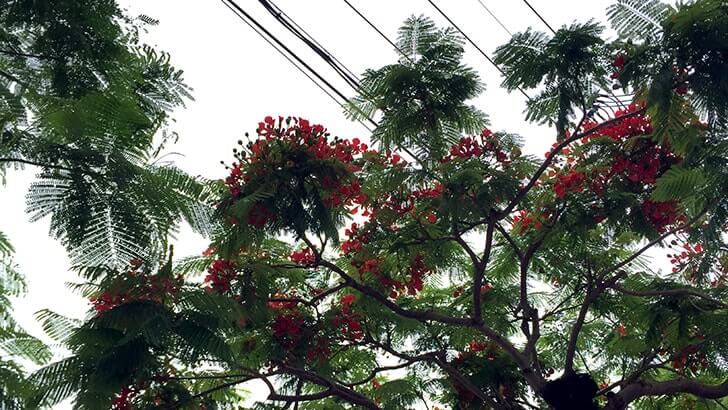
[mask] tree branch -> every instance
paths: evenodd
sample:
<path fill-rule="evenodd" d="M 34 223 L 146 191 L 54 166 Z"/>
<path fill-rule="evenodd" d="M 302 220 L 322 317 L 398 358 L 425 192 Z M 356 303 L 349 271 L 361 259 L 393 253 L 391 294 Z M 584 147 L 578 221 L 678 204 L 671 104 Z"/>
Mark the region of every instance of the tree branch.
<path fill-rule="evenodd" d="M 671 395 L 679 393 L 688 393 L 706 399 L 716 399 L 728 396 L 728 379 L 721 384 L 713 385 L 704 384 L 692 379 L 681 378 L 668 381 L 655 381 L 639 380 L 621 389 L 619 393 L 610 398 L 604 410 L 625 410 L 628 404 L 642 397 L 648 396 Z"/>
<path fill-rule="evenodd" d="M 615 284 L 609 287 L 627 295 L 638 297 L 653 297 L 676 296 L 694 296 L 710 302 L 714 303 L 722 308 L 728 308 L 728 304 L 725 303 L 713 298 L 706 294 L 694 289 L 686 288 L 659 290 L 649 290 L 639 291 L 627 289 L 620 285 Z"/>
<path fill-rule="evenodd" d="M 480 324 L 482 321 L 482 295 L 481 290 L 483 283 L 483 278 L 489 261 L 492 248 L 494 227 L 495 228 L 496 221 L 492 220 L 488 222 L 486 233 L 484 255 L 479 263 L 476 257 L 474 269 L 475 269 L 472 289 L 473 295 L 473 319 L 475 323 Z"/>
<path fill-rule="evenodd" d="M 513 210 L 521 201 L 531 189 L 532 189 L 560 151 L 575 141 L 593 134 L 605 127 L 628 118 L 640 115 L 645 112 L 645 108 L 632 112 L 619 117 L 613 118 L 602 123 L 587 131 L 580 133 L 576 133 L 558 144 L 551 152 L 551 153 L 536 171 L 524 188 L 520 190 L 514 199 L 501 211 L 497 215 L 498 220 L 502 219 L 509 215 Z"/>

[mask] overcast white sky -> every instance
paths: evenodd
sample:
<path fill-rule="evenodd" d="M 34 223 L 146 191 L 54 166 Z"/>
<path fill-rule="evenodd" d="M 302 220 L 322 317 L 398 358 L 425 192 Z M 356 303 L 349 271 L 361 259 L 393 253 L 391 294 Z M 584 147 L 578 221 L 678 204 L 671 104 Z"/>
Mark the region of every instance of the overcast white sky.
<path fill-rule="evenodd" d="M 175 159 L 178 166 L 190 173 L 218 179 L 225 173 L 218 161 L 230 162 L 232 148 L 245 131 L 253 131 L 265 115 L 301 116 L 326 125 L 335 135 L 367 138 L 367 131 L 360 125 L 346 119 L 338 106 L 240 20 L 220 0 L 120 0 L 121 6 L 128 7 L 130 15 L 146 14 L 160 20 L 160 25 L 150 28 L 146 42 L 170 53 L 174 64 L 184 70 L 187 83 L 194 88 L 195 101 L 175 114 L 177 121 L 174 128 L 180 135 L 180 142 L 170 150 L 186 155 Z M 32 333 L 42 337 L 42 332 L 33 319 L 33 312 L 46 308 L 74 317 L 83 317 L 89 304 L 63 286 L 65 282 L 78 280 L 68 271 L 69 263 L 62 247 L 48 236 L 48 220 L 29 224 L 23 199 L 34 170 L 9 172 L 7 185 L 1 188 L 3 197 L 0 227 L 9 237 L 17 250 L 16 260 L 29 283 L 29 295 L 15 304 L 16 318 Z M 355 73 L 394 62 L 398 56 L 395 51 L 340 0 L 273 0 L 282 9 Z M 499 88 L 499 74 L 469 43 L 466 47 L 466 62 L 478 70 L 487 87 L 486 91 L 474 104 L 489 114 L 493 129 L 519 133 L 527 139 L 526 152 L 541 155 L 553 142 L 553 130 L 527 124 L 523 120 L 524 97 L 517 93 L 509 94 Z M 475 0 L 438 0 L 437 4 L 489 55 L 510 37 Z M 444 27 L 447 23 L 426 0 L 349 0 L 393 40 L 400 23 L 411 14 L 426 14 Z M 604 21 L 605 10 L 611 0 L 530 0 L 532 4 L 553 27 L 593 18 Z M 283 40 L 348 96 L 354 94 L 313 53 L 290 35 L 255 0 L 238 0 L 239 4 Z M 521 0 L 481 0 L 514 33 L 530 26 L 543 31 L 548 30 Z M 176 255 L 181 256 L 199 253 L 207 247 L 204 240 L 183 229 L 177 240 Z M 257 396 L 266 394 L 259 385 L 250 385 Z"/>

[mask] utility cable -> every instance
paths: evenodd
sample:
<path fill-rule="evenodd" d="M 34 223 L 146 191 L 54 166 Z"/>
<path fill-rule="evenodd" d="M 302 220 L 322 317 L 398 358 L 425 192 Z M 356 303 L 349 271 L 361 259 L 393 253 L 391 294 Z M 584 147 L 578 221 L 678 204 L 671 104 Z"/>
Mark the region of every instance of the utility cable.
<path fill-rule="evenodd" d="M 507 74 L 496 64 L 494 60 L 490 57 L 468 36 L 458 25 L 454 23 L 452 19 L 446 14 L 431 0 L 427 0 L 457 31 L 472 45 L 480 52 L 480 54 L 504 76 Z M 516 87 L 530 102 L 531 97 L 520 87 Z"/>
<path fill-rule="evenodd" d="M 342 0 L 362 19 L 373 29 L 397 51 L 411 63 L 414 64 L 414 61 L 402 50 L 386 35 L 375 25 L 354 6 L 347 0 Z"/>
<path fill-rule="evenodd" d="M 276 5 L 272 1 L 266 0 L 258 0 L 269 13 L 290 32 L 302 41 L 321 58 L 351 87 L 356 91 L 360 91 L 360 85 L 357 77 L 345 66 L 323 47 L 309 34 L 299 25 Z"/>
<path fill-rule="evenodd" d="M 556 34 L 556 32 L 552 27 L 541 15 L 538 11 L 536 11 L 528 1 L 529 0 L 523 0 L 524 2 L 536 15 L 548 28 L 553 34 Z"/>
<path fill-rule="evenodd" d="M 512 38 L 513 34 L 512 33 L 498 18 L 483 2 L 482 0 L 477 0 L 478 2 L 482 7 Z"/>
<path fill-rule="evenodd" d="M 325 88 L 300 66 L 288 55 L 283 50 L 294 56 L 296 60 L 310 71 L 321 81 L 341 98 L 346 102 L 350 101 L 345 96 L 301 59 L 287 47 L 283 44 L 232 0 L 221 0 L 232 12 L 285 58 L 297 69 L 342 108 L 346 110 L 348 108 L 329 91 Z M 371 128 L 361 121 L 357 120 L 370 132 L 374 132 Z M 377 125 L 372 119 L 367 118 L 372 124 Z M 265 33 L 275 41 L 272 41 L 262 33 Z"/>

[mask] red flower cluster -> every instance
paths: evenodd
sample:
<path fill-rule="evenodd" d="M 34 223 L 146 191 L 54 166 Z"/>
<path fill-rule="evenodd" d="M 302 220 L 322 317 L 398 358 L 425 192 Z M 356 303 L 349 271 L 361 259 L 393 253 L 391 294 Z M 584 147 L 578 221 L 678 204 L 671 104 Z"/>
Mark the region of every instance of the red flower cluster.
<path fill-rule="evenodd" d="M 508 155 L 498 147 L 498 142 L 492 138 L 493 134 L 489 129 L 484 129 L 479 137 L 467 137 L 461 138 L 457 144 L 452 146 L 448 154 L 439 161 L 443 164 L 451 161 L 456 158 L 463 159 L 467 159 L 475 157 L 480 157 L 488 153 L 492 153 L 498 163 L 507 163 Z"/>
<path fill-rule="evenodd" d="M 210 290 L 214 290 L 220 293 L 224 293 L 230 290 L 232 280 L 236 279 L 237 271 L 235 264 L 230 261 L 217 259 L 208 269 L 208 274 L 204 281 L 209 283 L 208 288 Z"/>
<path fill-rule="evenodd" d="M 358 263 L 354 262 L 358 268 L 359 274 L 362 279 L 366 273 L 373 276 L 385 289 L 389 290 L 389 294 L 391 298 L 396 299 L 400 293 L 397 292 L 401 292 L 405 289 L 405 285 L 400 281 L 393 279 L 381 271 L 379 261 L 374 258 L 370 258 Z"/>
<path fill-rule="evenodd" d="M 277 216 L 262 202 L 256 202 L 251 208 L 247 216 L 247 224 L 253 226 L 258 229 L 262 229 L 267 224 L 275 220 Z"/>
<path fill-rule="evenodd" d="M 468 343 L 468 348 L 471 353 L 485 352 L 486 356 L 486 360 L 491 361 L 495 359 L 495 355 L 498 349 L 498 347 L 492 343 L 488 342 L 480 342 L 473 340 Z"/>
<path fill-rule="evenodd" d="M 437 182 L 433 188 L 425 188 L 413 191 L 411 196 L 415 199 L 432 199 L 441 197 L 445 190 L 444 184 Z"/>
<path fill-rule="evenodd" d="M 363 339 L 364 333 L 361 327 L 361 317 L 358 313 L 352 312 L 351 307 L 355 299 L 354 294 L 343 295 L 341 299 L 341 315 L 333 318 L 332 323 L 334 327 L 341 330 L 342 335 L 356 341 Z"/>
<path fill-rule="evenodd" d="M 615 59 L 613 63 L 614 67 L 615 65 L 616 70 L 611 76 L 612 79 L 617 79 L 619 76 L 625 65 L 627 60 L 627 56 L 623 53 L 620 53 Z"/>
<path fill-rule="evenodd" d="M 326 195 L 323 199 L 324 206 L 328 208 L 335 208 L 344 205 L 350 208 L 354 207 L 358 212 L 358 207 L 363 205 L 367 199 L 366 195 L 361 191 L 361 187 L 358 181 L 354 180 L 347 184 L 343 184 L 339 182 L 331 180 L 330 178 L 324 178 L 323 188 L 331 189 L 326 194 Z M 352 211 L 352 213 L 356 213 L 356 211 Z"/>
<path fill-rule="evenodd" d="M 700 369 L 698 368 L 706 369 L 709 365 L 707 358 L 704 353 L 699 352 L 698 344 L 691 344 L 686 346 L 678 353 L 674 357 L 671 361 L 673 368 L 679 372 L 683 373 L 688 369 L 695 373 Z"/>
<path fill-rule="evenodd" d="M 414 296 L 423 289 L 423 277 L 429 272 L 429 268 L 425 264 L 422 255 L 418 254 L 411 263 L 409 267 L 410 279 L 406 286 L 408 294 Z"/>
<path fill-rule="evenodd" d="M 100 296 L 96 297 L 91 297 L 89 300 L 92 304 L 97 314 L 100 314 L 110 310 L 117 306 L 121 305 L 129 301 L 129 297 L 128 294 L 113 294 L 108 291 L 104 291 Z"/>
<path fill-rule="evenodd" d="M 312 264 L 315 262 L 316 258 L 313 252 L 310 248 L 305 248 L 298 251 L 292 252 L 289 257 L 291 261 L 298 265 L 307 266 Z"/>
<path fill-rule="evenodd" d="M 361 169 L 354 164 L 355 156 L 367 152 L 368 147 L 357 139 L 349 140 L 335 138 L 331 139 L 323 126 L 310 124 L 307 120 L 300 118 L 286 118 L 280 117 L 276 120 L 272 117 L 267 117 L 258 125 L 258 139 L 247 145 L 247 152 L 234 154 L 237 162 L 233 164 L 230 173 L 225 182 L 234 200 L 240 196 L 246 184 L 255 179 L 263 176 L 271 170 L 282 170 L 303 167 L 308 170 L 317 169 L 320 174 L 320 167 L 309 167 L 307 162 L 314 161 L 325 162 L 333 169 L 341 170 L 335 163 L 344 165 L 343 169 L 350 173 Z M 324 172 L 311 179 L 320 183 L 323 192 L 322 199 L 325 205 L 330 208 L 344 206 L 361 206 L 368 199 L 361 191 L 359 183 L 349 175 L 337 177 L 329 176 Z M 259 229 L 263 228 L 277 217 L 272 210 L 264 201 L 254 205 L 247 216 L 246 223 Z"/>
<path fill-rule="evenodd" d="M 118 393 L 112 402 L 111 410 L 132 410 L 132 405 L 131 400 L 140 392 L 133 386 L 127 386 L 122 389 L 120 393 Z"/>
<path fill-rule="evenodd" d="M 534 216 L 529 215 L 528 210 L 520 210 L 517 215 L 512 216 L 512 222 L 514 227 L 519 234 L 523 234 L 526 232 L 532 227 L 538 231 L 543 225 L 540 217 Z"/>
<path fill-rule="evenodd" d="M 683 249 L 681 253 L 677 254 L 671 255 L 670 263 L 673 265 L 672 272 L 677 272 L 687 266 L 691 261 L 691 259 L 698 257 L 702 254 L 703 250 L 701 245 L 690 246 L 692 245 L 686 243 L 682 245 Z"/>
<path fill-rule="evenodd" d="M 301 336 L 301 331 L 304 326 L 304 320 L 300 312 L 296 311 L 292 311 L 287 313 L 282 313 L 278 315 L 271 326 L 274 332 L 274 337 L 280 341 L 283 346 L 291 347 L 299 341 Z"/>
<path fill-rule="evenodd" d="M 642 213 L 654 227 L 659 232 L 665 232 L 668 228 L 676 223 L 679 219 L 676 201 L 654 202 L 648 199 L 642 204 Z"/>
<path fill-rule="evenodd" d="M 622 141 L 636 136 L 652 134 L 653 130 L 650 118 L 642 114 L 626 118 L 610 124 L 602 126 L 598 131 L 584 138 L 580 142 L 585 143 L 592 139 L 606 136 L 616 141 Z M 636 112 L 643 107 L 636 104 L 631 104 L 625 109 L 615 111 L 615 118 Z M 583 132 L 590 130 L 601 124 L 594 121 L 586 121 L 582 128 Z"/>
<path fill-rule="evenodd" d="M 316 336 L 311 344 L 308 349 L 306 355 L 307 360 L 311 361 L 322 360 L 327 360 L 331 353 L 331 351 L 327 337 Z"/>
<path fill-rule="evenodd" d="M 345 230 L 345 235 L 349 238 L 342 243 L 341 247 L 342 255 L 347 255 L 357 253 L 361 251 L 364 244 L 368 243 L 368 238 L 365 232 L 361 229 L 357 223 L 352 223 L 350 227 Z"/>
<path fill-rule="evenodd" d="M 134 301 L 149 301 L 162 304 L 165 297 L 172 297 L 177 294 L 183 282 L 182 277 L 170 278 L 157 275 L 150 275 L 135 270 L 142 265 L 131 260 L 130 264 L 132 268 L 125 277 L 121 277 L 116 281 L 116 285 L 111 287 L 114 291 L 105 291 L 99 295 L 90 298 L 89 300 L 97 314 L 102 314 L 122 304 Z"/>
<path fill-rule="evenodd" d="M 558 198 L 563 199 L 568 192 L 583 192 L 583 185 L 586 180 L 586 175 L 583 173 L 572 169 L 566 174 L 560 174 L 556 176 L 556 180 L 554 184 L 554 190 Z"/>

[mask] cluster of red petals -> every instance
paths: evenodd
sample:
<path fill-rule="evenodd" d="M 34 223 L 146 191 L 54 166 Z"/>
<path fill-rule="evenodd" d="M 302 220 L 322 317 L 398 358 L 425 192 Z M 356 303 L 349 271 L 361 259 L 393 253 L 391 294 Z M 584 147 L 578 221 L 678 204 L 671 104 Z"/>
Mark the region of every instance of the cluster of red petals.
<path fill-rule="evenodd" d="M 643 214 L 658 232 L 665 233 L 669 227 L 674 225 L 680 218 L 678 211 L 677 203 L 674 201 L 654 202 L 648 199 L 642 204 L 641 210 Z"/>
<path fill-rule="evenodd" d="M 354 207 L 353 214 L 357 213 L 359 207 L 364 205 L 368 197 L 361 191 L 360 183 L 355 179 L 348 183 L 342 183 L 329 178 L 323 178 L 322 187 L 328 190 L 323 199 L 324 206 L 328 208 L 335 208 L 343 205 L 349 207 L 349 208 Z"/>
<path fill-rule="evenodd" d="M 414 296 L 423 289 L 423 278 L 430 270 L 425 264 L 422 255 L 418 254 L 414 259 L 410 265 L 409 268 L 410 279 L 406 285 L 408 294 Z"/>
<path fill-rule="evenodd" d="M 327 338 L 317 335 L 313 340 L 306 353 L 306 358 L 310 361 L 322 360 L 326 360 L 330 357 L 331 351 L 330 346 Z"/>
<path fill-rule="evenodd" d="M 367 274 L 373 276 L 384 288 L 389 290 L 391 298 L 396 299 L 400 293 L 397 292 L 401 292 L 405 289 L 405 285 L 400 281 L 393 279 L 381 271 L 379 260 L 375 258 L 370 258 L 360 262 L 355 262 L 355 265 L 358 269 L 359 274 L 362 278 Z"/>
<path fill-rule="evenodd" d="M 355 156 L 368 152 L 368 146 L 356 138 L 349 140 L 335 138 L 330 139 L 324 127 L 318 124 L 311 125 L 307 119 L 293 117 L 285 119 L 279 116 L 277 120 L 269 116 L 259 123 L 257 131 L 258 139 L 248 145 L 249 156 L 236 156 L 238 162 L 233 164 L 225 183 L 234 199 L 239 196 L 243 186 L 251 180 L 264 174 L 264 168 L 252 166 L 259 163 L 270 163 L 272 168 L 295 167 L 299 165 L 292 159 L 283 161 L 270 155 L 271 147 L 282 142 L 295 152 L 305 152 L 316 160 L 333 161 L 344 164 L 352 172 L 361 169 L 354 165 Z M 324 192 L 323 203 L 330 208 L 342 206 L 361 206 L 366 200 L 358 181 L 341 181 L 330 177 L 321 181 Z M 249 213 L 247 223 L 257 228 L 262 228 L 275 219 L 275 215 L 262 203 L 257 203 Z"/>
<path fill-rule="evenodd" d="M 155 275 L 148 275 L 134 270 L 140 266 L 132 264 L 132 269 L 127 274 L 126 282 L 131 285 L 124 291 L 105 291 L 99 295 L 89 299 L 96 313 L 101 314 L 106 312 L 120 305 L 133 301 L 149 301 L 162 304 L 165 297 L 173 296 L 178 293 L 182 283 L 182 277 L 171 278 Z"/>
<path fill-rule="evenodd" d="M 111 410 L 133 410 L 132 402 L 133 398 L 141 392 L 134 386 L 128 386 L 123 388 L 122 388 L 121 392 L 118 393 L 113 400 L 111 406 Z"/>
<path fill-rule="evenodd" d="M 437 183 L 431 188 L 424 188 L 415 190 L 406 195 L 390 195 L 384 203 L 384 206 L 400 215 L 404 215 L 410 213 L 416 217 L 418 212 L 415 209 L 417 201 L 426 200 L 430 200 L 442 197 L 445 190 L 444 184 Z M 437 218 L 432 209 L 425 209 L 421 212 L 429 222 L 433 223 L 437 222 Z"/>
<path fill-rule="evenodd" d="M 613 63 L 613 64 L 616 69 L 616 70 L 613 74 L 612 72 L 611 78 L 614 79 L 618 78 L 625 65 L 627 61 L 627 57 L 624 53 L 620 53 L 615 59 Z"/>
<path fill-rule="evenodd" d="M 495 359 L 495 355 L 498 349 L 498 348 L 495 344 L 488 342 L 480 342 L 473 340 L 469 342 L 468 347 L 470 353 L 477 353 L 484 352 L 487 360 L 491 361 Z"/>
<path fill-rule="evenodd" d="M 114 308 L 129 301 L 129 296 L 126 294 L 114 294 L 108 291 L 104 291 L 100 296 L 90 298 L 89 300 L 92 304 L 97 314 L 101 314 Z"/>
<path fill-rule="evenodd" d="M 298 265 L 306 266 L 315 263 L 316 257 L 313 252 L 310 248 L 305 248 L 300 250 L 292 252 L 289 257 L 291 261 Z"/>
<path fill-rule="evenodd" d="M 568 173 L 556 175 L 556 180 L 554 184 L 554 191 L 558 198 L 562 199 L 570 192 L 582 192 L 584 183 L 586 180 L 586 176 L 584 173 L 571 169 Z"/>
<path fill-rule="evenodd" d="M 251 208 L 247 216 L 247 224 L 259 229 L 263 228 L 269 223 L 275 221 L 276 215 L 262 202 L 256 202 Z"/>
<path fill-rule="evenodd" d="M 216 291 L 220 293 L 224 293 L 230 290 L 232 280 L 236 279 L 237 271 L 235 264 L 231 261 L 219 259 L 214 261 L 208 269 L 208 273 L 205 278 L 205 282 L 208 283 L 208 289 Z"/>
<path fill-rule="evenodd" d="M 656 181 L 661 163 L 659 156 L 655 155 L 645 155 L 638 161 L 632 161 L 623 156 L 618 156 L 612 165 L 611 171 L 615 174 L 625 174 L 628 179 L 633 182 L 641 182 L 649 184 L 653 183 Z M 651 150 L 651 154 L 657 150 Z"/>
<path fill-rule="evenodd" d="M 441 197 L 445 191 L 445 187 L 442 183 L 438 182 L 431 188 L 425 188 L 416 190 L 412 192 L 412 197 L 415 199 L 433 199 Z"/>
<path fill-rule="evenodd" d="M 449 154 L 444 157 L 440 160 L 443 164 L 449 162 L 456 158 L 463 159 L 467 159 L 475 157 L 480 157 L 486 154 L 492 154 L 498 163 L 508 163 L 508 157 L 506 153 L 500 149 L 496 140 L 492 138 L 493 134 L 490 130 L 484 129 L 478 137 L 467 137 L 461 138 L 457 144 L 453 145 L 450 149 Z"/>
<path fill-rule="evenodd" d="M 537 216 L 530 215 L 527 210 L 520 210 L 517 214 L 512 217 L 512 222 L 514 226 L 519 234 L 523 234 L 532 228 L 538 231 L 542 226 L 541 217 Z"/>
<path fill-rule="evenodd" d="M 332 323 L 335 328 L 339 329 L 344 336 L 356 341 L 363 339 L 364 335 L 361 325 L 361 316 L 357 313 L 353 312 L 351 307 L 355 300 L 354 294 L 343 295 L 341 299 L 341 314 L 333 318 Z"/>
<path fill-rule="evenodd" d="M 271 326 L 274 333 L 274 337 L 278 339 L 284 346 L 290 347 L 296 344 L 300 339 L 302 330 L 304 326 L 304 319 L 299 311 L 291 311 L 289 312 L 280 313 L 276 318 Z"/>
<path fill-rule="evenodd" d="M 706 369 L 709 365 L 707 358 L 704 353 L 699 352 L 698 345 L 694 344 L 691 344 L 686 346 L 679 352 L 675 355 L 671 361 L 673 368 L 677 371 L 683 373 L 688 369 L 694 372 L 698 372 L 699 368 Z"/>
<path fill-rule="evenodd" d="M 673 265 L 672 272 L 677 272 L 689 264 L 692 259 L 698 257 L 703 253 L 703 249 L 701 245 L 692 246 L 686 243 L 682 245 L 683 250 L 679 254 L 675 253 L 671 259 L 670 258 L 670 263 Z"/>
<path fill-rule="evenodd" d="M 585 143 L 592 139 L 602 137 L 608 137 L 616 141 L 623 141 L 636 136 L 652 134 L 653 130 L 650 118 L 642 114 L 634 115 L 606 125 L 602 125 L 600 129 L 587 137 L 583 138 L 580 142 Z M 635 112 L 643 108 L 637 104 L 631 104 L 624 109 L 617 110 L 615 113 L 615 118 L 621 117 Z M 582 132 L 589 131 L 601 124 L 594 121 L 586 121 L 582 128 Z"/>
<path fill-rule="evenodd" d="M 364 244 L 368 244 L 368 237 L 365 231 L 356 223 L 352 223 L 350 227 L 345 230 L 345 235 L 349 238 L 341 244 L 341 250 L 343 255 L 355 254 L 361 251 Z"/>

